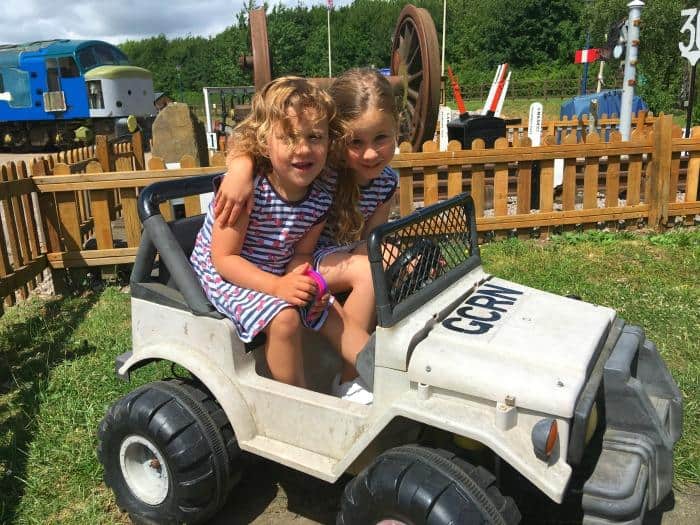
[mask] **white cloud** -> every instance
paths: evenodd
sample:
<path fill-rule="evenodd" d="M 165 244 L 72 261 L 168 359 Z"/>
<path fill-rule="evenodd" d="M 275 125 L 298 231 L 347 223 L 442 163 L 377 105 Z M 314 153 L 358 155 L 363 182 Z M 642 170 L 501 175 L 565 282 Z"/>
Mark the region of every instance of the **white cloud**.
<path fill-rule="evenodd" d="M 83 39 L 98 39 L 117 44 L 129 39 L 140 39 L 163 34 L 170 38 L 189 35 L 206 37 L 215 35 L 236 22 L 236 16 L 246 4 L 246 0 L 199 0 L 73 0 L 69 3 L 56 0 L 2 0 L 0 4 L 0 43 L 17 43 L 58 38 Z M 326 5 L 326 0 L 273 0 L 268 4 L 281 3 L 289 5 Z M 334 0 L 335 7 L 351 4 L 352 0 Z"/>

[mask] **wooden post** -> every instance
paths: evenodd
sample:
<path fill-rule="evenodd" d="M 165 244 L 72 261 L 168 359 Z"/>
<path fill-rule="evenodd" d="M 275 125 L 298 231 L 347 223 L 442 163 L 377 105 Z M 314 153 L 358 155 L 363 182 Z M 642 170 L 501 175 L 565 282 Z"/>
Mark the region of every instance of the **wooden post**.
<path fill-rule="evenodd" d="M 698 194 L 700 175 L 700 152 L 690 152 L 690 156 L 688 164 L 686 179 L 686 187 L 685 202 L 694 202 L 698 200 L 699 194 Z M 695 138 L 700 137 L 700 127 L 693 127 L 691 133 L 691 137 Z"/>
<path fill-rule="evenodd" d="M 8 244 L 2 227 L 0 227 L 0 283 L 2 283 L 3 278 L 13 272 L 13 270 L 9 258 L 7 248 Z M 4 301 L 7 306 L 13 306 L 15 303 L 15 297 L 14 292 L 7 295 L 4 299 Z M 4 297 L 0 296 L 0 314 L 2 314 L 3 308 L 2 306 Z M 0 200 L 0 207 L 7 209 L 3 204 L 3 200 Z M 6 211 L 2 212 L 6 214 Z"/>
<path fill-rule="evenodd" d="M 456 165 L 450 165 L 448 169 L 448 199 L 462 193 L 463 189 L 463 185 L 462 166 Z M 447 151 L 461 151 L 462 147 L 460 142 L 455 140 L 448 142 Z"/>
<path fill-rule="evenodd" d="M 145 157 L 143 143 L 143 136 L 142 132 L 138 129 L 132 136 L 131 140 L 134 159 L 134 170 L 145 170 L 146 165 L 145 162 Z"/>
<path fill-rule="evenodd" d="M 477 218 L 484 216 L 485 202 L 485 172 L 483 163 L 479 161 L 479 164 L 473 163 L 471 169 L 471 182 L 470 193 L 473 199 L 474 203 L 475 214 Z M 471 149 L 474 151 L 481 151 L 485 149 L 485 141 L 479 138 L 472 141 Z"/>
<path fill-rule="evenodd" d="M 26 264 L 23 258 L 23 254 L 20 247 L 20 243 L 22 236 L 21 224 L 16 221 L 17 216 L 15 208 L 15 197 L 11 197 L 4 201 L 3 211 L 8 237 L 8 246 L 11 253 L 13 266 L 15 272 Z M 6 182 L 10 180 L 10 166 L 0 165 L 0 182 Z M 28 287 L 25 285 L 19 288 L 20 296 L 24 300 L 28 295 Z"/>
<path fill-rule="evenodd" d="M 95 142 L 95 155 L 99 163 L 101 164 L 103 172 L 109 172 L 114 171 L 114 160 L 110 150 L 110 147 L 107 136 L 103 135 L 97 135 Z"/>
<path fill-rule="evenodd" d="M 184 198 L 185 217 L 190 217 L 198 215 L 202 212 L 200 205 L 200 200 L 199 195 L 192 195 Z M 180 168 L 192 168 L 197 167 L 196 159 L 190 155 L 184 155 L 180 161 Z"/>
<path fill-rule="evenodd" d="M 437 165 L 424 168 L 423 183 L 423 196 L 424 206 L 428 206 L 438 202 L 438 180 Z M 422 147 L 422 152 L 427 153 L 436 153 L 438 150 L 438 144 L 432 141 L 426 141 Z"/>
<path fill-rule="evenodd" d="M 508 162 L 499 162 L 494 165 L 493 200 L 494 216 L 504 216 L 508 215 Z M 509 146 L 506 138 L 502 137 L 495 140 L 494 149 L 499 150 L 507 150 Z"/>
<path fill-rule="evenodd" d="M 654 125 L 653 142 L 653 155 L 650 167 L 649 202 L 649 227 L 659 230 L 668 218 L 668 195 L 672 150 L 672 118 L 669 114 L 658 117 Z"/>

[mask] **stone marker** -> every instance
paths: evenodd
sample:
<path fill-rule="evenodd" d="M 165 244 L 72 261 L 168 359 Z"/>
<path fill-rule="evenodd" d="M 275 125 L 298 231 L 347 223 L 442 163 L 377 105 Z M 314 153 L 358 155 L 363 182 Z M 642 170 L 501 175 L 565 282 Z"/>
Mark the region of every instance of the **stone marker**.
<path fill-rule="evenodd" d="M 208 166 L 208 154 L 206 144 L 206 136 L 204 127 L 192 112 L 187 104 L 174 102 L 163 108 L 158 114 L 152 125 L 152 155 L 160 157 L 167 163 L 179 162 L 183 155 L 191 155 L 195 160 L 197 166 Z"/>

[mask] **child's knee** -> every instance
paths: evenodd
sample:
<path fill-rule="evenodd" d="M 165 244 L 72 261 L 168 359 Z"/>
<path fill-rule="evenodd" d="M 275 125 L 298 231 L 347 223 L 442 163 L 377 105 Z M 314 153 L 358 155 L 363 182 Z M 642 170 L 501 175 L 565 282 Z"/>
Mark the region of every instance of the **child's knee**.
<path fill-rule="evenodd" d="M 270 324 L 270 330 L 274 331 L 278 336 L 285 337 L 290 337 L 300 331 L 302 325 L 299 313 L 295 308 L 285 308 L 277 314 Z"/>
<path fill-rule="evenodd" d="M 354 262 L 353 275 L 354 286 L 364 288 L 372 288 L 373 286 L 370 263 L 368 257 L 357 256 Z"/>

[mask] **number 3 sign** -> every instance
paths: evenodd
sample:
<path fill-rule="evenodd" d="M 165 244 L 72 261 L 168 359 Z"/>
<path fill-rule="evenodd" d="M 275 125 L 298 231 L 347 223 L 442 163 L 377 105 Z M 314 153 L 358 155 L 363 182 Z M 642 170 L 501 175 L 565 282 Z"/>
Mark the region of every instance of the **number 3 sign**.
<path fill-rule="evenodd" d="M 687 44 L 679 41 L 679 48 L 683 57 L 687 58 L 691 65 L 695 66 L 700 56 L 700 19 L 697 8 L 690 8 L 681 10 L 682 17 L 687 17 L 683 25 L 680 30 L 681 33 L 689 32 L 689 38 Z"/>

